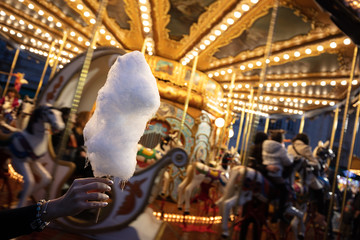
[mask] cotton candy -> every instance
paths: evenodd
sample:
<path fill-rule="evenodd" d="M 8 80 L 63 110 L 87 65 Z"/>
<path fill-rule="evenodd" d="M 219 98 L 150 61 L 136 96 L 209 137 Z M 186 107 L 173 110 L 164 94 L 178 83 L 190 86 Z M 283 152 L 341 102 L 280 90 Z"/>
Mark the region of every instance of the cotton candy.
<path fill-rule="evenodd" d="M 110 69 L 105 83 L 98 93 L 96 103 L 96 108 L 93 115 L 84 128 L 84 139 L 89 161 L 90 161 L 95 177 L 110 176 L 118 177 L 123 180 L 128 180 L 134 173 L 136 165 L 137 144 L 143 134 L 147 121 L 154 116 L 160 105 L 160 98 L 155 77 L 153 75 L 142 53 L 135 51 L 118 57 Z"/>

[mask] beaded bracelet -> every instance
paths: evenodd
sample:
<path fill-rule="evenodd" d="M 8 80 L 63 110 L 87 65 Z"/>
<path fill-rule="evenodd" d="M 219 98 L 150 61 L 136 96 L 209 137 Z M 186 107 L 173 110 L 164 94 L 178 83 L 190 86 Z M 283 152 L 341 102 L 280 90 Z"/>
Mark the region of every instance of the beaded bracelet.
<path fill-rule="evenodd" d="M 42 231 L 49 223 L 50 222 L 46 222 L 41 219 L 42 214 L 46 214 L 47 212 L 47 208 L 49 201 L 50 200 L 46 201 L 42 199 L 37 202 L 36 214 L 36 218 L 30 223 L 31 228 L 36 231 Z M 41 211 L 42 207 L 45 204 L 43 211 Z"/>

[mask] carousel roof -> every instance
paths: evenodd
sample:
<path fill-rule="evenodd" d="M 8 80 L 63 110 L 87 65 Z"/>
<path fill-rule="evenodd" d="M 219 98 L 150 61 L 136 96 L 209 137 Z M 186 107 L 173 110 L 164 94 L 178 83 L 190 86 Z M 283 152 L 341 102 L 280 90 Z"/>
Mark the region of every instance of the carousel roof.
<path fill-rule="evenodd" d="M 146 38 L 146 54 L 152 55 L 179 62 L 191 67 L 197 57 L 197 68 L 222 85 L 224 92 L 223 104 L 225 105 L 231 88 L 233 92 L 231 97 L 235 112 L 240 111 L 244 104 L 248 103 L 251 89 L 257 93 L 262 86 L 260 110 L 268 113 L 299 114 L 321 108 L 335 106 L 346 98 L 355 44 L 331 19 L 329 13 L 320 8 L 314 0 L 280 0 L 278 5 L 274 33 L 271 41 L 267 40 L 275 0 L 109 0 L 99 32 L 97 46 L 112 46 L 128 50 L 141 50 Z M 74 57 L 87 49 L 90 44 L 91 34 L 100 4 L 97 0 L 5 0 L 0 2 L 0 32 L 25 49 L 46 56 L 53 41 L 58 52 L 61 47 L 61 42 L 65 41 L 61 54 L 60 64 L 66 64 Z M 338 3 L 357 21 L 357 13 L 358 1 L 343 0 Z M 267 63 L 264 85 L 260 84 L 260 77 L 264 67 Z M 271 55 L 265 60 L 266 47 L 271 43 Z M 353 90 L 359 87 L 358 78 L 352 81 Z M 235 79 L 235 85 L 229 86 L 233 75 Z M 350 29 L 353 21 L 345 26 Z"/>

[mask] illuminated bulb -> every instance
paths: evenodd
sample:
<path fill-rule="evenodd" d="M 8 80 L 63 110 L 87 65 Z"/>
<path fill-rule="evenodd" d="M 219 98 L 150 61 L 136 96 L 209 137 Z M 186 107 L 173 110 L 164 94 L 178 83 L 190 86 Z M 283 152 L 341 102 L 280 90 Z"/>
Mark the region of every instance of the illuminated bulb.
<path fill-rule="evenodd" d="M 111 40 L 110 43 L 111 45 L 115 45 L 116 42 L 113 40 Z"/>
<path fill-rule="evenodd" d="M 239 18 L 241 17 L 241 13 L 237 11 L 234 12 L 234 17 Z"/>
<path fill-rule="evenodd" d="M 216 36 L 220 36 L 221 35 L 221 31 L 219 30 L 215 30 L 214 33 Z"/>
<path fill-rule="evenodd" d="M 284 54 L 283 57 L 285 60 L 289 59 L 289 55 L 288 54 Z"/>
<path fill-rule="evenodd" d="M 330 45 L 331 48 L 336 48 L 337 46 L 336 42 L 331 42 Z"/>
<path fill-rule="evenodd" d="M 322 45 L 318 45 L 320 46 L 317 46 L 317 50 L 321 52 L 322 50 L 323 52 L 324 48 Z"/>
<path fill-rule="evenodd" d="M 300 101 L 301 103 L 305 103 L 306 102 L 305 99 L 301 99 Z"/>
<path fill-rule="evenodd" d="M 322 101 L 322 105 L 327 105 L 327 101 Z"/>
<path fill-rule="evenodd" d="M 228 18 L 227 21 L 228 24 L 231 25 L 235 22 L 234 21 L 232 18 Z"/>
<path fill-rule="evenodd" d="M 72 36 L 75 36 L 75 32 L 71 31 L 73 32 L 70 32 L 71 37 Z"/>
<path fill-rule="evenodd" d="M 313 101 L 312 100 L 308 100 L 307 102 L 308 104 L 312 104 Z"/>
<path fill-rule="evenodd" d="M 78 41 L 82 42 L 83 40 L 83 39 L 80 35 L 78 38 Z"/>
<path fill-rule="evenodd" d="M 213 76 L 212 72 L 211 74 L 210 72 L 208 75 L 209 78 L 212 78 Z"/>
<path fill-rule="evenodd" d="M 307 83 L 306 82 L 302 82 L 301 85 L 302 87 L 306 87 Z"/>
<path fill-rule="evenodd" d="M 336 81 L 331 81 L 330 84 L 331 86 L 335 86 L 336 85 Z"/>
<path fill-rule="evenodd" d="M 325 81 L 321 81 L 320 85 L 323 86 L 327 85 L 326 84 L 326 82 Z"/>
<path fill-rule="evenodd" d="M 144 32 L 148 33 L 149 31 L 150 33 L 150 28 L 148 27 L 144 27 Z"/>
<path fill-rule="evenodd" d="M 266 59 L 266 61 L 265 61 L 267 64 L 270 63 L 270 59 Z"/>
<path fill-rule="evenodd" d="M 243 11 L 247 11 L 251 8 L 246 4 L 243 4 L 242 7 L 241 7 Z"/>
<path fill-rule="evenodd" d="M 34 9 L 34 5 L 33 4 L 29 4 L 28 7 L 30 9 Z"/>
<path fill-rule="evenodd" d="M 245 88 L 249 88 L 250 86 L 251 85 L 247 84 L 246 83 Z"/>
<path fill-rule="evenodd" d="M 289 85 L 289 83 L 285 82 L 284 85 L 284 87 L 288 87 Z"/>
<path fill-rule="evenodd" d="M 145 6 L 141 6 L 140 9 L 142 12 L 147 12 L 147 7 Z"/>
<path fill-rule="evenodd" d="M 226 72 L 223 70 L 219 73 L 222 75 L 225 75 Z"/>
<path fill-rule="evenodd" d="M 228 69 L 227 71 L 228 73 L 232 73 L 232 69 Z"/>
<path fill-rule="evenodd" d="M 106 30 L 105 32 L 105 29 L 101 28 L 103 29 L 100 29 L 100 33 L 103 34 L 105 34 Z"/>
<path fill-rule="evenodd" d="M 305 51 L 306 54 L 311 54 L 312 53 L 311 49 L 307 48 Z"/>
<path fill-rule="evenodd" d="M 276 82 L 278 83 L 275 83 L 275 87 L 280 87 L 280 83 Z"/>
<path fill-rule="evenodd" d="M 145 26 L 149 26 L 150 25 L 149 21 L 145 20 L 143 22 L 144 27 Z"/>
<path fill-rule="evenodd" d="M 293 87 L 295 87 L 299 84 L 297 82 L 293 82 L 292 86 L 293 84 Z"/>
<path fill-rule="evenodd" d="M 319 99 L 318 101 L 317 99 L 314 103 L 317 105 L 321 104 L 320 103 Z"/>
<path fill-rule="evenodd" d="M 86 41 L 85 44 L 86 46 L 90 46 L 90 42 Z"/>
<path fill-rule="evenodd" d="M 106 37 L 106 40 L 110 40 L 111 38 L 111 36 L 110 35 L 106 35 L 105 39 Z"/>
<path fill-rule="evenodd" d="M 90 15 L 91 14 L 87 11 L 85 11 L 84 14 L 85 17 L 89 17 Z"/>
<path fill-rule="evenodd" d="M 223 24 L 220 26 L 221 31 L 222 29 L 224 32 L 227 28 L 227 25 Z"/>
<path fill-rule="evenodd" d="M 341 85 L 346 85 L 347 83 L 346 79 L 345 81 L 344 79 L 342 82 L 341 80 Z"/>
<path fill-rule="evenodd" d="M 199 46 L 201 50 L 203 50 L 207 47 L 203 44 L 202 44 Z"/>
<path fill-rule="evenodd" d="M 271 83 L 267 83 L 267 87 L 271 87 Z"/>
<path fill-rule="evenodd" d="M 97 21 L 93 18 L 89 20 L 91 21 L 90 22 L 91 24 L 95 24 L 96 22 Z"/>
<path fill-rule="evenodd" d="M 301 56 L 300 55 L 300 52 L 296 51 L 295 53 L 294 51 L 294 56 L 297 57 Z"/>
<path fill-rule="evenodd" d="M 262 65 L 261 61 L 257 61 L 256 64 L 257 66 L 261 66 Z"/>
<path fill-rule="evenodd" d="M 334 106 L 335 104 L 335 102 L 330 102 L 329 104 L 330 106 Z"/>
<path fill-rule="evenodd" d="M 284 100 L 284 98 L 282 97 L 278 100 L 281 102 L 285 101 Z"/>
<path fill-rule="evenodd" d="M 52 22 L 53 21 L 53 17 L 51 16 L 49 16 L 48 19 L 48 21 Z"/>
<path fill-rule="evenodd" d="M 212 42 L 213 41 L 217 38 L 213 35 L 210 35 L 209 38 Z"/>
<path fill-rule="evenodd" d="M 205 40 L 204 43 L 205 45 L 209 45 L 211 43 L 210 40 Z"/>
<path fill-rule="evenodd" d="M 240 70 L 245 70 L 245 66 L 243 65 L 241 65 L 240 68 Z"/>
<path fill-rule="evenodd" d="M 357 85 L 358 84 L 358 80 L 353 80 L 352 83 L 353 85 Z"/>
<path fill-rule="evenodd" d="M 277 105 L 276 107 L 275 105 L 274 110 L 277 111 L 278 109 Z"/>
<path fill-rule="evenodd" d="M 218 74 L 220 73 L 216 72 L 214 74 L 216 77 L 220 75 Z"/>
<path fill-rule="evenodd" d="M 77 5 L 77 9 L 82 10 L 83 9 L 83 5 L 79 4 Z"/>
<path fill-rule="evenodd" d="M 141 15 L 143 19 L 149 19 L 149 15 L 146 13 L 144 13 Z"/>
<path fill-rule="evenodd" d="M 249 68 L 253 68 L 253 64 L 251 63 L 249 63 L 248 66 Z"/>
<path fill-rule="evenodd" d="M 349 45 L 351 42 L 352 41 L 348 38 L 345 38 L 343 42 L 345 45 Z"/>
<path fill-rule="evenodd" d="M 194 57 L 191 53 L 190 55 L 189 53 L 188 58 L 192 60 Z"/>
<path fill-rule="evenodd" d="M 241 84 L 238 84 L 238 87 L 239 89 L 243 87 L 242 86 Z"/>
<path fill-rule="evenodd" d="M 74 47 L 74 51 L 77 52 L 79 49 L 76 47 Z"/>
<path fill-rule="evenodd" d="M 273 58 L 275 59 L 274 60 L 275 62 L 279 62 L 280 60 L 281 59 L 277 56 Z"/>

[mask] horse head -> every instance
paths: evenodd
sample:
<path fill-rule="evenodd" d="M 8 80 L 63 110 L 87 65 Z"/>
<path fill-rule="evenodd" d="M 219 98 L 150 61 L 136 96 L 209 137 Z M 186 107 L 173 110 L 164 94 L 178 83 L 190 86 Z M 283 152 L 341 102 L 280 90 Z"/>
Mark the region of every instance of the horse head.
<path fill-rule="evenodd" d="M 34 133 L 34 124 L 37 123 L 49 123 L 53 132 L 57 132 L 62 130 L 66 127 L 63 121 L 61 116 L 61 112 L 57 109 L 53 107 L 49 106 L 38 106 L 33 112 L 31 116 L 28 124 L 26 130 L 27 131 L 32 134 Z"/>

